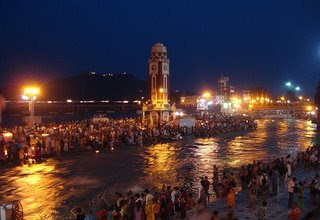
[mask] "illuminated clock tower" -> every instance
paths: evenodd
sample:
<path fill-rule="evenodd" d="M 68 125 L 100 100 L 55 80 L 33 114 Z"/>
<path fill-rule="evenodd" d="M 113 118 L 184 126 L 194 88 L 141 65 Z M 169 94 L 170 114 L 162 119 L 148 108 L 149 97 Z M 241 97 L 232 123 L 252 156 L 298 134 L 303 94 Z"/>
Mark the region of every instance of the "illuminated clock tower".
<path fill-rule="evenodd" d="M 149 83 L 149 92 L 151 103 L 158 108 L 162 108 L 166 105 L 168 105 L 169 77 L 169 60 L 167 54 L 167 50 L 164 45 L 160 43 L 156 43 L 152 48 L 151 53 L 149 60 L 149 75 L 148 79 Z"/>
<path fill-rule="evenodd" d="M 149 100 L 148 104 L 143 106 L 143 123 L 145 120 L 145 112 L 149 112 L 149 121 L 151 126 L 155 125 L 160 126 L 164 123 L 170 121 L 170 112 L 175 111 L 175 105 L 170 106 L 169 99 L 169 77 L 170 73 L 169 66 L 169 60 L 166 47 L 161 43 L 155 43 L 152 48 L 150 56 L 148 62 L 148 80 Z"/>

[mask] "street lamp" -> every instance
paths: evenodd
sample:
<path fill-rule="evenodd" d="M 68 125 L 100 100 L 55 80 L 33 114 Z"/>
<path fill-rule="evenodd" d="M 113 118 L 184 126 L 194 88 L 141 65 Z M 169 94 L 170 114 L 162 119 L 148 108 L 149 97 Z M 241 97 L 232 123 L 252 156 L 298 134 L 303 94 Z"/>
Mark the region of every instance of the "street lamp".
<path fill-rule="evenodd" d="M 287 82 L 285 85 L 289 87 L 291 87 L 292 83 L 291 85 L 291 82 Z"/>
<path fill-rule="evenodd" d="M 35 101 L 40 92 L 40 89 L 36 87 L 25 87 L 23 91 L 22 99 L 27 101 L 28 99 L 29 103 L 29 122 L 32 128 L 36 127 L 35 126 L 35 113 L 34 109 Z"/>

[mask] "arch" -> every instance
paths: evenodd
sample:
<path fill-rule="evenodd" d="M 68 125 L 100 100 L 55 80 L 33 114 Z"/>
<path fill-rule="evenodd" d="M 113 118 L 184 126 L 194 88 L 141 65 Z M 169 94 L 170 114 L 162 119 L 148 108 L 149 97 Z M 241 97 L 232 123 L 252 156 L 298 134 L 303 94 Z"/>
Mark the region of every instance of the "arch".
<path fill-rule="evenodd" d="M 152 85 L 152 88 L 153 90 L 156 89 L 156 76 L 154 75 L 152 75 L 152 83 L 151 81 Z"/>

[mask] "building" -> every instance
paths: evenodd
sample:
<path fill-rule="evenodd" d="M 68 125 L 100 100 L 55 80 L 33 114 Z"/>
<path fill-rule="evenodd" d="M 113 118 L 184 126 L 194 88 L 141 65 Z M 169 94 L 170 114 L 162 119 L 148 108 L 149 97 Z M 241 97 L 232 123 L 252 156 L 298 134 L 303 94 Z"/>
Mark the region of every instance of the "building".
<path fill-rule="evenodd" d="M 222 74 L 219 78 L 218 76 L 218 95 L 221 95 L 225 97 L 225 99 L 231 98 L 229 97 L 235 93 L 235 87 L 228 85 L 229 79 L 229 77 Z"/>
<path fill-rule="evenodd" d="M 222 74 L 218 79 L 218 95 L 225 95 L 225 93 L 226 93 L 228 89 L 228 85 L 229 77 L 225 76 Z"/>
<path fill-rule="evenodd" d="M 181 96 L 180 101 L 180 105 L 186 107 L 193 107 L 197 106 L 197 101 L 199 96 L 197 95 L 188 95 L 184 96 Z"/>
<path fill-rule="evenodd" d="M 143 114 L 143 124 L 145 121 L 145 112 L 149 112 L 149 123 L 152 127 L 153 125 L 159 126 L 166 122 L 170 121 L 170 112 L 175 110 L 175 105 L 170 106 L 169 99 L 169 79 L 170 73 L 169 64 L 169 60 L 166 47 L 161 43 L 155 43 L 152 48 L 150 56 L 148 62 L 148 79 L 149 101 L 147 105 L 144 105 L 142 110 Z"/>
<path fill-rule="evenodd" d="M 152 48 L 151 55 L 149 59 L 149 78 L 148 76 L 150 98 L 153 105 L 156 105 L 156 107 L 163 108 L 163 106 L 168 105 L 169 85 L 169 59 L 167 55 L 167 51 L 165 46 L 160 43 L 156 43 Z"/>

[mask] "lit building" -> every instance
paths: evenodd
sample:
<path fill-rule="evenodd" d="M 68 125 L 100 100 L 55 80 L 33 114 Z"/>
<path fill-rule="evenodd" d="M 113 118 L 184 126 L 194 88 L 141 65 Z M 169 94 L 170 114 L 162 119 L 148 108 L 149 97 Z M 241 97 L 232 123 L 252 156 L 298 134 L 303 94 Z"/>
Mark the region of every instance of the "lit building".
<path fill-rule="evenodd" d="M 197 105 L 198 95 L 190 95 L 188 96 L 181 96 L 180 101 L 180 105 L 183 106 L 190 107 L 195 106 Z"/>
<path fill-rule="evenodd" d="M 162 44 L 160 43 L 156 43 L 152 48 L 151 55 L 149 59 L 149 91 L 150 97 L 152 104 L 157 105 L 157 107 L 161 107 L 168 104 L 168 95 L 169 87 L 168 89 L 169 81 L 169 59 L 168 59 L 166 47 Z"/>
<path fill-rule="evenodd" d="M 229 98 L 231 95 L 235 93 L 235 87 L 231 86 L 228 85 L 229 79 L 229 77 L 222 74 L 219 78 L 218 76 L 218 95 L 222 95 L 225 96 L 225 99 Z"/>
<path fill-rule="evenodd" d="M 221 95 L 225 95 L 228 89 L 228 85 L 229 77 L 225 76 L 222 74 L 218 79 L 218 94 Z"/>
<path fill-rule="evenodd" d="M 151 126 L 156 125 L 160 125 L 170 120 L 170 111 L 175 111 L 175 105 L 171 106 L 170 107 L 169 100 L 169 59 L 167 55 L 167 50 L 165 46 L 160 43 L 156 43 L 151 50 L 151 54 L 148 61 L 148 71 L 149 69 L 148 79 L 149 93 L 150 103 L 143 106 L 143 123 L 145 119 L 144 116 L 145 112 L 150 112 L 149 117 Z"/>

